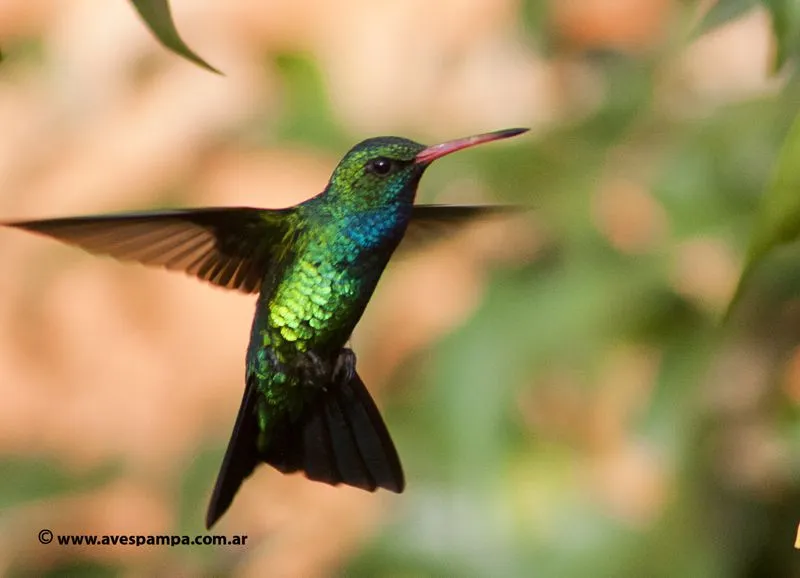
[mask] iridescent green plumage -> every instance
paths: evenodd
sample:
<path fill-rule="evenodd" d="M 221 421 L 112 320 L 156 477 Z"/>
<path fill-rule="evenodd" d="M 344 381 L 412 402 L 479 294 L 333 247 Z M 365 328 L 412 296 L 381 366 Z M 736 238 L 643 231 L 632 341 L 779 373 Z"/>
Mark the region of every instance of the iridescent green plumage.
<path fill-rule="evenodd" d="M 512 129 L 428 147 L 402 138 L 388 137 L 367 140 L 354 147 L 337 166 L 324 192 L 294 207 L 284 209 L 222 208 L 73 218 L 11 223 L 17 227 L 49 235 L 93 252 L 187 272 L 216 285 L 259 294 L 246 359 L 247 386 L 207 514 L 208 528 L 227 510 L 242 482 L 263 461 L 283 472 L 303 471 L 308 478 L 332 484 L 342 483 L 373 491 L 379 486 L 400 493 L 405 484 L 399 458 L 379 412 L 355 370 L 355 356 L 345 345 L 365 308 L 388 261 L 404 237 L 412 241 L 425 231 L 434 231 L 495 209 L 487 207 L 413 206 L 418 181 L 431 161 L 462 148 L 520 134 L 523 129 Z"/>

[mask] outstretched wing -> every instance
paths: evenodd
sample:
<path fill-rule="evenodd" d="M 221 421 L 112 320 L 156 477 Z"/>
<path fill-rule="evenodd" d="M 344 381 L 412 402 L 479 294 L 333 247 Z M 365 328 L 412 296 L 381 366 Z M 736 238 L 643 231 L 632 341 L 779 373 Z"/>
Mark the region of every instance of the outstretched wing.
<path fill-rule="evenodd" d="M 123 261 L 134 261 L 147 265 L 164 267 L 171 270 L 180 270 L 216 285 L 249 293 L 258 292 L 262 281 L 271 264 L 278 258 L 291 232 L 293 209 L 268 210 L 232 207 L 131 213 L 6 223 L 10 226 L 46 235 L 96 254 L 108 255 Z"/>
<path fill-rule="evenodd" d="M 416 249 L 426 243 L 434 241 L 453 232 L 462 226 L 472 221 L 498 216 L 518 214 L 525 210 L 519 207 L 503 205 L 414 205 L 411 220 L 403 240 L 399 248 L 403 252 Z"/>

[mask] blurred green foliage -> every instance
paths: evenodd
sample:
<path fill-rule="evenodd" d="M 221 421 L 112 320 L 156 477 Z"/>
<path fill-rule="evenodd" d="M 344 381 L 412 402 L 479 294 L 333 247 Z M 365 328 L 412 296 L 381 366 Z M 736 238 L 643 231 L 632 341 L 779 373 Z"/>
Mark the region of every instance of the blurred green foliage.
<path fill-rule="evenodd" d="M 786 63 L 788 59 L 797 55 L 800 50 L 800 4 L 794 0 L 764 0 L 764 4 L 770 12 L 777 44 L 775 68 L 779 69 Z"/>
<path fill-rule="evenodd" d="M 759 0 L 722 0 L 714 3 L 704 16 L 700 24 L 697 26 L 695 31 L 698 35 L 706 33 L 735 19 L 743 15 L 750 10 L 755 8 L 759 4 Z"/>
<path fill-rule="evenodd" d="M 332 151 L 338 151 L 348 148 L 350 141 L 349 135 L 339 126 L 327 98 L 323 78 L 314 60 L 308 55 L 286 53 L 276 55 L 272 63 L 282 81 L 283 93 L 281 98 L 282 110 L 276 126 L 268 126 L 270 137 L 279 141 L 310 145 Z"/>
<path fill-rule="evenodd" d="M 795 177 L 798 161 L 796 129 L 786 135 L 797 113 L 797 85 L 791 81 L 781 93 L 720 107 L 708 116 L 667 117 L 653 104 L 653 72 L 662 62 L 619 55 L 592 57 L 606 89 L 605 103 L 590 117 L 555 129 L 510 151 L 479 151 L 450 163 L 454 173 L 473 167 L 507 201 L 533 203 L 554 237 L 555 257 L 495 275 L 488 294 L 470 324 L 441 343 L 423 371 L 424 399 L 390 413 L 390 421 L 410 471 L 418 475 L 409 510 L 346 569 L 347 576 L 800 576 L 800 556 L 791 548 L 800 514 L 798 405 L 777 388 L 783 363 L 800 336 L 796 319 L 785 316 L 785 304 L 800 292 L 797 253 L 755 280 L 737 321 L 721 330 L 718 315 L 675 289 L 673 274 L 676 246 L 698 238 L 720 239 L 742 253 L 754 225 L 760 252 L 750 254 L 755 263 L 778 244 L 797 239 L 800 214 Z M 587 497 L 580 479 L 592 457 L 589 449 L 526 427 L 515 408 L 521 395 L 545 381 L 554 366 L 579 374 L 584 388 L 599 387 L 603 361 L 620 343 L 648 346 L 662 355 L 651 398 L 630 426 L 631 443 L 648 449 L 666 470 L 671 490 L 656 518 L 645 523 L 626 522 Z M 613 149 L 650 150 L 647 187 L 665 210 L 674 242 L 652 253 L 622 255 L 598 235 L 592 221 L 592 201 Z M 713 382 L 716 368 L 743 343 L 768 351 L 771 361 L 768 398 L 739 416 L 708 403 L 709 389 L 737 387 Z M 719 462 L 744 459 L 745 447 L 735 446 L 735 431 L 757 422 L 789 453 L 788 477 L 768 481 L 774 487 L 766 494 L 727 476 Z M 743 13 L 754 3 L 721 1 L 702 26 L 709 29 Z M 630 172 L 641 172 L 632 158 Z"/>
<path fill-rule="evenodd" d="M 10 508 L 68 492 L 82 492 L 102 486 L 119 475 L 121 467 L 112 464 L 87 474 L 73 474 L 54 467 L 49 459 L 5 458 L 0 463 L 0 510 L 6 511 Z"/>
<path fill-rule="evenodd" d="M 718 0 L 705 15 L 701 23 L 695 31 L 700 34 L 705 33 L 741 16 L 761 4 L 769 11 L 776 42 L 774 65 L 776 71 L 780 70 L 788 60 L 793 58 L 800 54 L 800 3 L 794 0 Z"/>
<path fill-rule="evenodd" d="M 764 196 L 751 238 L 745 263 L 745 267 L 736 292 L 729 306 L 729 314 L 733 311 L 754 269 L 775 247 L 795 241 L 800 235 L 800 198 L 797 193 L 800 183 L 800 172 L 797 161 L 800 154 L 800 117 L 798 117 L 788 135 L 776 165 L 774 177 Z"/>

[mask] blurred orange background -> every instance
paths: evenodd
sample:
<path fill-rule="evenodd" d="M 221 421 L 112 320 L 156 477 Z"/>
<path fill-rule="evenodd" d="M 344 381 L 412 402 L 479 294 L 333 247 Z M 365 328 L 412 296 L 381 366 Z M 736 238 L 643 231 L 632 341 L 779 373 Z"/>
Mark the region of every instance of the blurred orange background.
<path fill-rule="evenodd" d="M 370 136 L 393 133 L 429 143 L 510 126 L 532 126 L 531 142 L 595 115 L 614 89 L 587 54 L 618 51 L 637 62 L 656 60 L 650 111 L 657 118 L 699 119 L 731 104 L 775 95 L 784 81 L 768 74 L 772 48 L 768 17 L 760 9 L 693 42 L 682 36 L 699 13 L 674 0 L 552 0 L 546 4 L 504 0 L 312 1 L 172 0 L 173 17 L 186 42 L 225 75 L 215 76 L 162 49 L 126 2 L 101 0 L 4 0 L 0 2 L 0 42 L 6 58 L 0 69 L 0 220 L 17 220 L 159 207 L 233 205 L 286 207 L 321 191 L 338 159 L 353 143 Z M 240 402 L 246 346 L 254 299 L 207 286 L 187 277 L 101 259 L 19 231 L 0 230 L 0 399 L 0 453 L 11 463 L 41 460 L 65 479 L 64 490 L 8 504 L 1 513 L 0 572 L 21 574 L 108 565 L 126 576 L 151 575 L 323 576 L 337 574 L 380 532 L 417 507 L 406 497 L 324 486 L 262 466 L 246 484 L 215 533 L 248 534 L 248 548 L 63 547 L 38 545 L 35 535 L 43 527 L 58 533 L 129 534 L 203 533 L 200 521 Z M 665 353 L 656 345 L 631 340 L 606 343 L 587 391 L 581 369 L 551 364 L 514 395 L 523 429 L 585 451 L 584 458 L 544 483 L 553 490 L 567 479 L 572 490 L 633 527 L 648 527 L 679 491 L 671 461 L 630 435 L 629 426 L 650 404 Z M 536 212 L 529 220 L 479 223 L 390 268 L 353 340 L 362 374 L 381 407 L 404 403 L 411 415 L 421 394 L 414 368 L 444 336 L 460 332 L 480 305 L 493 271 L 536 261 L 567 238 L 561 225 Z M 651 190 L 653 160 L 662 150 L 656 135 L 647 146 L 624 138 L 611 144 L 589 192 L 586 226 L 623 258 L 669 254 L 664 286 L 709 316 L 723 310 L 739 274 L 740 256 L 723 234 L 682 235 L 670 211 Z M 516 198 L 468 162 L 476 156 L 433 168 L 420 189 L 420 200 L 457 203 L 518 201 L 537 206 L 542 192 L 516 176 Z M 547 526 L 549 504 L 525 488 L 539 468 L 524 460 L 507 474 L 513 503 L 534 514 L 534 525 Z M 787 449 L 760 441 L 758 428 L 744 431 L 763 460 L 784 460 Z M 399 446 L 414 494 L 418 449 L 401 435 Z M 767 362 L 749 350 L 740 369 L 719 371 L 759 376 Z M 547 33 L 547 46 L 531 41 L 530 22 Z M 798 361 L 786 386 L 797 404 Z M 12 467 L 7 484 L 24 484 L 27 478 Z M 565 172 L 580 173 L 583 167 L 564 157 Z M 494 160 L 518 144 L 509 143 L 488 154 Z M 390 431 L 405 418 L 388 411 Z M 110 466 L 99 483 L 83 482 Z M 408 570 L 393 576 L 429 575 Z"/>

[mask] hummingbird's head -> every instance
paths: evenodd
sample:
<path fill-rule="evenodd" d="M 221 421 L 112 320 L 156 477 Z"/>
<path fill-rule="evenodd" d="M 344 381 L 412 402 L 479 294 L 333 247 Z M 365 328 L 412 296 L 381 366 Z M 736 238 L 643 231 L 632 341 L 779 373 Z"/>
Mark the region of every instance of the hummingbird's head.
<path fill-rule="evenodd" d="M 529 129 L 509 129 L 460 139 L 432 146 L 427 146 L 401 137 L 380 137 L 368 139 L 354 146 L 340 162 L 332 175 L 328 191 L 346 195 L 348 199 L 364 206 L 382 206 L 395 201 L 412 203 L 421 177 L 425 170 L 434 160 L 451 153 L 480 144 L 511 137 L 525 132 Z"/>

